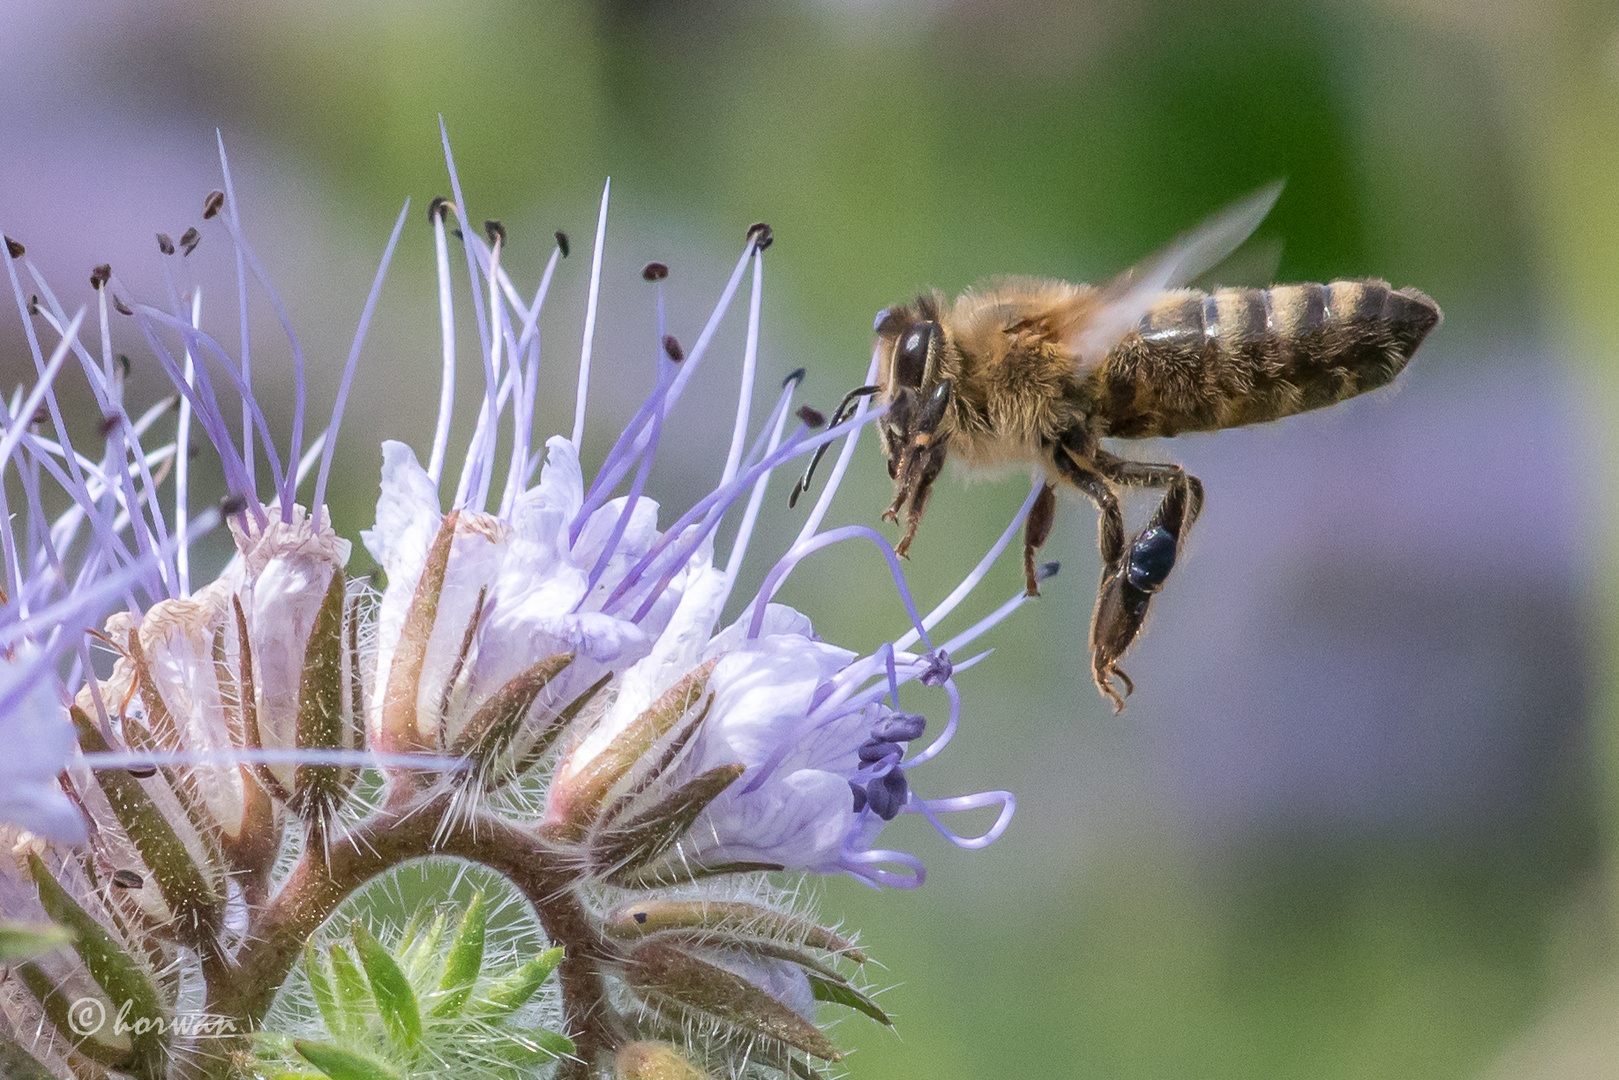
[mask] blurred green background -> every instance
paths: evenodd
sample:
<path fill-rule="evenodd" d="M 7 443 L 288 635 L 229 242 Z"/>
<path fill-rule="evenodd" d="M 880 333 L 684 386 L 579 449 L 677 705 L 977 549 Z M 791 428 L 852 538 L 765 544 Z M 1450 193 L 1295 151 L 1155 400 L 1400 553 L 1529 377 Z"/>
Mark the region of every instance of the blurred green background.
<path fill-rule="evenodd" d="M 284 291 L 313 360 L 311 402 L 324 411 L 386 232 L 405 196 L 414 207 L 344 427 L 333 511 L 347 536 L 370 521 L 380 436 L 427 445 L 436 391 L 436 326 L 425 200 L 447 191 L 435 117 L 447 122 L 473 217 L 501 217 L 518 281 L 536 281 L 557 227 L 575 238 L 546 327 L 551 394 L 539 427 L 566 431 L 596 198 L 611 174 L 613 203 L 587 464 L 598 459 L 652 377 L 652 299 L 636 270 L 653 257 L 671 264 L 671 331 L 693 340 L 753 220 L 770 221 L 763 358 L 767 376 L 808 366 L 807 395 L 824 406 L 863 377 L 872 312 L 929 284 L 949 291 L 1007 271 L 1094 280 L 1122 268 L 1226 202 L 1280 176 L 1289 184 L 1260 237 L 1283 242 L 1279 280 L 1380 276 L 1434 295 L 1447 315 L 1396 391 L 1268 428 L 1127 449 L 1139 457 L 1180 460 L 1209 483 L 1210 508 L 1129 669 L 1142 689 L 1117 718 L 1090 688 L 1083 645 L 1096 566 L 1090 509 L 1066 504 L 1052 548 L 1067 570 L 989 641 L 999 651 L 962 680 L 967 716 L 955 747 L 914 781 L 929 796 L 1004 786 L 1021 799 L 1012 831 L 985 852 L 957 852 L 911 819 L 887 834 L 929 862 L 925 888 L 877 894 L 834 880 L 823 899 L 882 959 L 895 1034 L 854 1019 L 837 1028 L 855 1078 L 1619 1077 L 1619 912 L 1613 854 L 1619 838 L 1619 596 L 1610 495 L 1619 401 L 1619 8 L 1601 3 L 1433 0 L 1350 3 L 913 0 L 685 3 L 90 3 L 58 7 L 0 2 L 0 220 L 62 284 L 109 258 L 125 280 L 162 295 L 153 231 L 182 232 L 217 179 L 213 130 L 226 137 L 250 235 Z M 1005 524 L 1028 488 L 1016 477 L 942 484 L 908 568 L 923 602 L 942 597 Z M 730 317 L 653 477 L 654 495 L 679 509 L 714 481 L 728 434 L 744 312 Z M 873 552 L 808 562 L 784 593 L 832 640 L 867 649 L 900 630 Z M 833 515 L 875 524 L 888 483 L 868 446 Z M 224 245 L 203 245 L 195 269 L 226 332 L 235 316 Z M 799 524 L 775 493 L 758 549 L 778 552 Z M 1013 594 L 1018 570 L 1006 564 L 955 626 Z M 9 312 L 0 357 L 8 385 L 29 369 Z"/>

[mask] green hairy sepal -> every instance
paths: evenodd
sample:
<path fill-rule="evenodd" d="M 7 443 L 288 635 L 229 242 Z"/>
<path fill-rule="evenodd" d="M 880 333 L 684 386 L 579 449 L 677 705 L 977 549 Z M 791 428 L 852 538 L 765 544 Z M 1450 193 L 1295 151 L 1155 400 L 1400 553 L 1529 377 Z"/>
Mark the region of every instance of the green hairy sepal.
<path fill-rule="evenodd" d="M 543 991 L 564 952 L 558 947 L 535 952 L 524 943 L 497 942 L 489 924 L 511 898 L 490 896 L 480 889 L 469 899 L 443 905 L 420 904 L 401 930 L 364 918 L 334 920 L 329 940 L 309 943 L 300 965 L 315 1009 L 299 1017 L 293 1003 L 271 1014 L 267 1030 L 258 1034 L 252 1075 L 264 1080 L 297 1076 L 318 1080 L 414 1080 L 453 1075 L 458 1080 L 501 1080 L 532 1076 L 538 1067 L 575 1054 L 569 1036 L 538 1021 Z"/>

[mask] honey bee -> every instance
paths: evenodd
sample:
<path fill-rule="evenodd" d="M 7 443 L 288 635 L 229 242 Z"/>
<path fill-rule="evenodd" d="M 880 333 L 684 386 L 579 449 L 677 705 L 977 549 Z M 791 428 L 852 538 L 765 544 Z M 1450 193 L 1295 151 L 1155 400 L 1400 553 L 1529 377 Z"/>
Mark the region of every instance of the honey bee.
<path fill-rule="evenodd" d="M 1057 487 L 1077 489 L 1098 507 L 1102 576 L 1089 634 L 1094 682 L 1118 712 L 1135 686 L 1117 664 L 1141 632 L 1152 596 L 1163 588 L 1183 539 L 1204 505 L 1203 484 L 1176 464 L 1132 461 L 1104 449 L 1102 440 L 1162 437 L 1241 426 L 1322 408 L 1390 383 L 1443 316 L 1434 301 L 1418 290 L 1371 279 L 1200 291 L 1183 286 L 1227 258 L 1257 227 L 1281 193 L 1277 183 L 1231 206 L 1103 287 L 1024 277 L 990 281 L 948 302 L 936 291 L 877 314 L 878 383 L 852 392 L 844 404 L 871 394 L 889 410 L 877 423 L 896 493 L 883 518 L 906 521 L 896 552 L 907 555 L 921 523 L 932 484 L 951 455 L 973 466 L 1027 462 L 1044 471 L 1046 481 L 1024 525 L 1026 592 L 1038 595 L 1036 556 L 1054 523 Z M 1118 492 L 1131 488 L 1161 489 L 1163 498 L 1144 527 L 1128 542 Z"/>

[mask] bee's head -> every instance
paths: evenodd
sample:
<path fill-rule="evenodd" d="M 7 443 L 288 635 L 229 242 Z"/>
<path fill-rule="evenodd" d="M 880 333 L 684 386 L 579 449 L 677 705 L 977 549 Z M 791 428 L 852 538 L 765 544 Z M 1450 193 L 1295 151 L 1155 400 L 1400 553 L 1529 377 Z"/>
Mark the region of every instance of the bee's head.
<path fill-rule="evenodd" d="M 940 323 L 938 305 L 934 297 L 919 297 L 914 308 L 905 304 L 878 312 L 874 326 L 878 339 L 879 365 L 878 386 L 891 411 L 878 423 L 884 450 L 888 454 L 890 476 L 897 478 L 905 451 L 917 440 L 925 441 L 933 435 L 949 402 L 950 381 L 941 379 L 941 360 L 946 344 L 946 334 Z"/>

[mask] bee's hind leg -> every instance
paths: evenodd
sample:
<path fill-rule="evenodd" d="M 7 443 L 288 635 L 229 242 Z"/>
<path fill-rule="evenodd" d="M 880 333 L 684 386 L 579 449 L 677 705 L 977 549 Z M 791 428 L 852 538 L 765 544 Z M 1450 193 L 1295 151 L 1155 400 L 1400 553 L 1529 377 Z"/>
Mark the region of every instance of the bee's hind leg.
<path fill-rule="evenodd" d="M 1163 499 L 1145 527 L 1130 544 L 1128 552 L 1110 572 L 1105 574 L 1092 626 L 1093 676 L 1099 688 L 1121 709 L 1123 700 L 1111 687 L 1115 675 L 1130 694 L 1134 685 L 1116 664 L 1140 634 L 1153 595 L 1161 590 L 1175 563 L 1180 539 L 1201 512 L 1204 496 L 1202 483 L 1175 465 L 1133 462 L 1099 452 L 1096 458 L 1097 467 L 1109 480 L 1127 486 L 1168 488 Z"/>
<path fill-rule="evenodd" d="M 1097 601 L 1090 630 L 1093 679 L 1099 691 L 1113 703 L 1115 712 L 1122 710 L 1125 699 L 1114 686 L 1115 679 L 1124 686 L 1125 696 L 1133 692 L 1133 682 L 1116 664 L 1139 633 L 1151 595 L 1128 584 L 1122 510 L 1108 477 L 1094 465 L 1098 451 L 1074 444 L 1077 440 L 1065 439 L 1053 448 L 1052 460 L 1058 474 L 1086 494 L 1099 508 L 1098 544 L 1103 566 Z"/>

